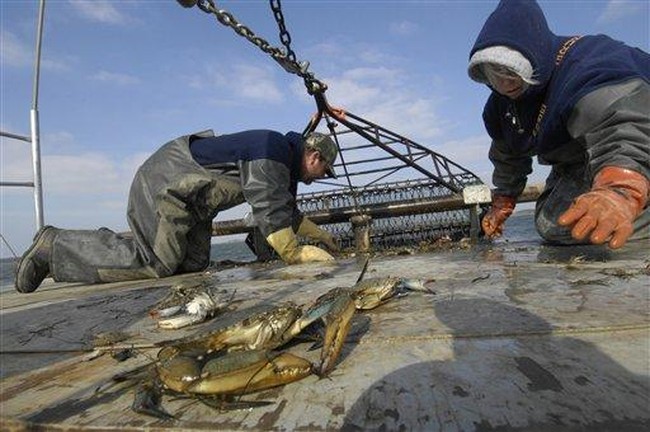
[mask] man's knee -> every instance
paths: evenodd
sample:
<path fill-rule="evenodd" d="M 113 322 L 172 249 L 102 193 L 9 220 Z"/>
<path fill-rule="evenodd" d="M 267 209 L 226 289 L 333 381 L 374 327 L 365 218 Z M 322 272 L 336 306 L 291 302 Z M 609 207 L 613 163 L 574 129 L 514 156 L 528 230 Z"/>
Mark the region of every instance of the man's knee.
<path fill-rule="evenodd" d="M 209 257 L 205 257 L 204 259 L 186 259 L 178 268 L 176 273 L 184 273 L 199 272 L 207 269 L 210 263 Z"/>
<path fill-rule="evenodd" d="M 538 234 L 547 242 L 553 244 L 563 244 L 565 245 L 580 244 L 585 242 L 575 240 L 571 235 L 571 232 L 569 228 L 561 226 L 557 223 L 557 217 L 556 212 L 548 212 L 543 208 L 537 210 L 535 217 L 535 224 Z"/>

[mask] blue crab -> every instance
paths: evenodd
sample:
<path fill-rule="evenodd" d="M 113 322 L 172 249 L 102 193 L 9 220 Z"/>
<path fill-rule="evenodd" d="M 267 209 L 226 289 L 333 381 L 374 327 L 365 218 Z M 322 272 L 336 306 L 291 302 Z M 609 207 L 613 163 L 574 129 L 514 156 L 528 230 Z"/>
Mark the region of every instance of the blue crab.
<path fill-rule="evenodd" d="M 203 396 L 226 399 L 294 382 L 313 374 L 324 377 L 333 369 L 339 357 L 351 324 L 355 311 L 373 309 L 389 299 L 411 290 L 428 291 L 422 282 L 390 277 L 364 280 L 351 287 L 334 288 L 321 296 L 307 308 L 288 302 L 272 309 L 249 317 L 230 326 L 196 337 L 185 338 L 163 347 L 158 353 L 157 360 L 150 371 L 155 379 L 141 385 L 132 408 L 137 412 L 162 418 L 172 417 L 159 406 L 162 392 L 172 392 L 196 397 Z M 298 356 L 285 352 L 277 351 L 307 328 L 316 324 L 324 329 L 323 345 L 318 365 Z"/>
<path fill-rule="evenodd" d="M 228 309 L 236 292 L 228 293 L 215 287 L 211 278 L 204 276 L 197 279 L 192 279 L 173 285 L 168 294 L 149 311 L 149 315 L 157 321 L 157 326 L 162 329 L 177 329 L 200 323 L 219 314 Z"/>

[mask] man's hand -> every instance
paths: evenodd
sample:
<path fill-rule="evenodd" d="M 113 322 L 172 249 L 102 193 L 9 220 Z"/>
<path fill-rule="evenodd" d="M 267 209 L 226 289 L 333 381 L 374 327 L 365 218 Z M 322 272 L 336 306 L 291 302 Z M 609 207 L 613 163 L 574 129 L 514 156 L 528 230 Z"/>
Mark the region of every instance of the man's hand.
<path fill-rule="evenodd" d="M 331 252 L 335 252 L 336 253 L 340 252 L 340 247 L 337 242 L 336 240 L 331 234 L 327 233 L 327 235 L 320 239 L 320 242 L 324 244 Z"/>
<path fill-rule="evenodd" d="M 633 223 L 637 216 L 641 213 L 647 202 L 650 183 L 646 177 L 632 170 L 610 166 L 603 169 L 595 176 L 591 191 L 579 196 L 569 208 L 558 218 L 558 224 L 571 228 L 571 236 L 577 240 L 583 240 L 589 236 L 589 241 L 594 244 L 602 244 L 609 241 L 609 248 L 616 249 L 622 247 L 633 232 Z"/>
<path fill-rule="evenodd" d="M 512 213 L 515 207 L 516 201 L 515 197 L 500 195 L 495 195 L 493 198 L 491 207 L 487 214 L 482 218 L 481 225 L 484 233 L 487 238 L 493 239 L 502 235 L 505 222 Z"/>
<path fill-rule="evenodd" d="M 287 264 L 296 264 L 312 262 L 334 261 L 334 258 L 324 250 L 317 247 L 308 245 L 304 246 L 299 246 L 296 235 L 291 227 L 287 227 L 270 234 L 266 239 L 267 241 Z"/>
<path fill-rule="evenodd" d="M 314 223 L 306 217 L 304 217 L 298 229 L 297 234 L 317 241 L 325 245 L 330 251 L 335 252 L 339 252 L 340 248 L 335 239 L 330 233 L 326 231 L 321 229 Z"/>
<path fill-rule="evenodd" d="M 298 246 L 297 252 L 291 260 L 287 261 L 290 264 L 294 264 L 316 262 L 326 262 L 335 261 L 334 257 L 322 249 L 314 246 L 308 245 Z"/>

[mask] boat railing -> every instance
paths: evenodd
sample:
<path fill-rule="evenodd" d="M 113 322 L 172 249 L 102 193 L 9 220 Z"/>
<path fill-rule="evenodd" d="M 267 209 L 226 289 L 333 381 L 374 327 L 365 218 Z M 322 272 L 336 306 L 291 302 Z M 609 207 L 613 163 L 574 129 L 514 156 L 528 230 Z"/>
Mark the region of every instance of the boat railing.
<path fill-rule="evenodd" d="M 32 106 L 30 112 L 30 136 L 25 136 L 3 131 L 0 131 L 0 136 L 2 137 L 27 143 L 31 145 L 31 155 L 33 174 L 33 181 L 24 182 L 6 181 L 0 181 L 0 187 L 28 187 L 33 189 L 36 226 L 36 230 L 40 229 L 44 224 L 42 183 L 41 166 L 40 137 L 39 128 L 38 95 L 40 68 L 41 50 L 44 18 L 45 0 L 40 0 L 35 51 Z M 0 140 L 1 145 L 5 145 L 5 140 Z"/>

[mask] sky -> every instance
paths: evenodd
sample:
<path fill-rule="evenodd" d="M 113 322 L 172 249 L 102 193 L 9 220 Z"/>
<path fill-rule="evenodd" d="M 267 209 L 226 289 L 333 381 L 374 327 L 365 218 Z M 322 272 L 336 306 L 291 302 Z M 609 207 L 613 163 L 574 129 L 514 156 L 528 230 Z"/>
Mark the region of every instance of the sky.
<path fill-rule="evenodd" d="M 303 130 L 317 107 L 300 78 L 285 71 L 263 51 L 195 7 L 187 10 L 172 0 L 48 0 L 46 4 L 38 105 L 42 162 L 45 223 L 67 229 L 94 229 L 104 226 L 119 232 L 128 230 L 125 214 L 130 183 L 138 166 L 160 146 L 175 137 L 207 129 L 226 134 L 248 129 Z M 281 7 L 296 59 L 309 61 L 309 70 L 328 85 L 327 101 L 411 139 L 455 161 L 491 185 L 491 165 L 487 157 L 490 141 L 482 125 L 481 112 L 490 90 L 466 77 L 468 54 L 481 27 L 498 2 L 494 0 L 409 1 L 363 0 L 284 0 Z M 0 0 L 0 130 L 29 136 L 38 2 L 31 0 Z M 602 33 L 650 52 L 650 0 L 548 0 L 539 2 L 554 33 L 564 35 Z M 1 187 L 0 231 L 6 242 L 0 242 L 0 257 L 20 256 L 30 245 L 36 226 L 32 188 Z M 281 46 L 278 27 L 267 1 L 215 1 L 218 8 L 225 10 L 272 46 Z M 33 179 L 29 144 L 3 137 L 0 146 L 2 182 L 25 182 Z M 219 214 L 216 220 L 237 219 L 248 210 L 244 205 Z M 549 168 L 537 166 L 528 183 L 543 182 Z M 303 184 L 298 193 L 313 191 Z"/>

